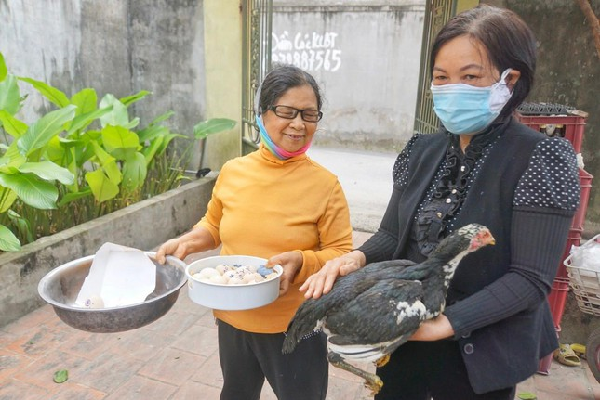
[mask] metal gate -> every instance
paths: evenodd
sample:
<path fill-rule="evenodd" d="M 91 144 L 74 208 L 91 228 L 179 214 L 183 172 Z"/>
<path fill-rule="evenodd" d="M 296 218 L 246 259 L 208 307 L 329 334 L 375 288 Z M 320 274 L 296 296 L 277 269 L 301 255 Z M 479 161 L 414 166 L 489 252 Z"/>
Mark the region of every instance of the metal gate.
<path fill-rule="evenodd" d="M 264 77 L 272 68 L 271 62 L 272 44 L 272 25 L 273 9 L 272 0 L 242 0 L 243 23 L 242 86 L 242 133 L 243 147 L 256 148 L 260 140 L 256 127 L 254 112 L 254 97 L 260 83 Z"/>
<path fill-rule="evenodd" d="M 430 71 L 432 59 L 430 59 L 431 47 L 436 36 L 449 19 L 455 14 L 456 6 L 456 0 L 428 0 L 426 3 L 424 27 L 423 32 L 419 85 L 414 131 L 421 133 L 435 133 L 438 129 L 439 121 L 433 110 L 433 101 L 430 88 L 431 84 L 431 76 Z"/>

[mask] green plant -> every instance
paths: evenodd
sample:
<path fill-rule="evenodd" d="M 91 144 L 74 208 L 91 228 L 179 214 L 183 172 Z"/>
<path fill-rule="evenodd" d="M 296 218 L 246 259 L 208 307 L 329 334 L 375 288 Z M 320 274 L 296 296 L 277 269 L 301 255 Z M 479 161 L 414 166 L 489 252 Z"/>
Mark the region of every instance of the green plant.
<path fill-rule="evenodd" d="M 19 198 L 25 203 L 42 210 L 55 208 L 59 193 L 54 181 L 69 185 L 73 183 L 73 174 L 66 169 L 49 160 L 43 160 L 41 156 L 41 149 L 50 138 L 60 132 L 63 124 L 74 116 L 74 106 L 69 106 L 46 114 L 35 123 L 28 126 L 14 117 L 21 107 L 21 99 L 16 77 L 12 74 L 8 74 L 3 55 L 0 53 L 0 123 L 6 133 L 12 136 L 14 140 L 9 144 L 8 140 L 3 145 L 4 153 L 0 159 L 0 213 L 6 213 L 14 202 Z M 5 226 L 0 224 L 0 250 L 7 251 L 15 251 L 20 249 L 20 240 Z"/>
<path fill-rule="evenodd" d="M 0 121 L 5 143 L 0 144 L 0 203 L 0 251 L 18 251 L 21 241 L 29 242 L 39 237 L 57 232 L 165 191 L 179 184 L 184 157 L 167 151 L 172 139 L 190 140 L 187 136 L 172 133 L 164 123 L 175 113 L 170 111 L 159 116 L 144 128 L 136 130 L 140 122 L 139 118 L 129 119 L 128 107 L 151 93 L 144 91 L 119 99 L 108 93 L 98 101 L 96 90 L 87 87 L 69 98 L 60 90 L 40 81 L 24 77 L 16 77 L 8 72 L 4 58 L 0 52 Z M 58 109 L 49 112 L 30 125 L 16 118 L 24 100 L 20 93 L 18 81 L 29 84 Z M 214 119 L 195 125 L 193 135 L 198 139 L 232 128 L 236 122 L 224 119 Z M 18 236 L 14 234 L 6 225 L 12 225 Z"/>

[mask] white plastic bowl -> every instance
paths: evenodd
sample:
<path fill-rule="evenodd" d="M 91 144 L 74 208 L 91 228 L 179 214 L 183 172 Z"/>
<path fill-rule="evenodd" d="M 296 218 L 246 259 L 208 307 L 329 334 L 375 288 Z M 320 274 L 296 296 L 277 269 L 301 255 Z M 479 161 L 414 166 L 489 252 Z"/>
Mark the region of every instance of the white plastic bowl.
<path fill-rule="evenodd" d="M 283 269 L 280 265 L 276 265 L 273 269 L 278 274 L 276 278 L 261 282 L 238 285 L 232 285 L 202 282 L 192 276 L 208 266 L 213 268 L 221 264 L 232 265 L 260 266 L 266 264 L 267 260 L 259 257 L 236 255 L 228 256 L 217 256 L 209 257 L 195 261 L 187 266 L 185 272 L 188 279 L 188 289 L 189 296 L 193 302 L 213 309 L 226 310 L 245 310 L 260 307 L 273 302 L 279 296 L 279 284 Z"/>

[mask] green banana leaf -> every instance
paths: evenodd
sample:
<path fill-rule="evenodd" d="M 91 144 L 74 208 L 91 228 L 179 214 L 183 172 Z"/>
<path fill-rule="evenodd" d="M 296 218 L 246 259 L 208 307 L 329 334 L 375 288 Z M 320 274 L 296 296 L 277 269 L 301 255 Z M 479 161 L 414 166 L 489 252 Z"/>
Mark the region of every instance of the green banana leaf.
<path fill-rule="evenodd" d="M 128 157 L 123 166 L 123 177 L 122 184 L 127 192 L 131 192 L 142 186 L 147 175 L 146 160 L 143 154 L 139 152 L 135 152 L 132 156 Z"/>
<path fill-rule="evenodd" d="M 9 188 L 1 187 L 0 185 L 0 213 L 4 213 L 8 211 L 8 210 L 14 202 L 18 197 L 16 193 L 10 189 Z"/>
<path fill-rule="evenodd" d="M 140 147 L 139 137 L 133 132 L 120 126 L 107 125 L 101 130 L 102 138 L 102 142 L 104 147 L 108 152 L 112 156 L 119 160 L 124 160 L 139 149 Z"/>
<path fill-rule="evenodd" d="M 119 187 L 111 181 L 109 177 L 100 169 L 95 171 L 89 172 L 84 176 L 94 196 L 98 202 L 101 202 L 113 199 L 119 192 Z"/>
<path fill-rule="evenodd" d="M 46 147 L 46 154 L 45 152 L 46 159 L 60 165 L 67 165 L 66 160 L 65 162 L 66 152 L 69 147 L 68 144 L 63 145 L 60 136 L 54 136 L 48 143 Z M 68 139 L 64 139 L 70 142 L 72 141 Z"/>
<path fill-rule="evenodd" d="M 101 99 L 99 108 L 106 108 L 112 106 L 112 111 L 104 115 L 100 118 L 101 126 L 104 127 L 108 125 L 119 126 L 125 126 L 129 123 L 129 119 L 128 115 L 127 108 L 123 103 L 110 94 L 107 94 Z"/>
<path fill-rule="evenodd" d="M 6 226 L 0 225 L 0 251 L 11 252 L 15 252 L 20 250 L 20 241 Z"/>
<path fill-rule="evenodd" d="M 39 92 L 51 102 L 60 108 L 63 108 L 71 104 L 67 96 L 63 92 L 58 89 L 51 86 L 43 82 L 35 80 L 31 78 L 23 77 L 19 77 L 18 79 L 24 82 L 32 84 L 35 89 Z"/>
<path fill-rule="evenodd" d="M 71 97 L 71 104 L 76 105 L 77 109 L 76 116 L 81 115 L 95 111 L 97 108 L 97 94 L 94 88 L 85 88 L 80 91 Z"/>
<path fill-rule="evenodd" d="M 169 129 L 167 127 L 160 125 L 151 125 L 137 132 L 139 139 L 140 143 L 143 143 L 147 141 L 152 141 L 155 137 L 163 136 L 170 133 Z"/>
<path fill-rule="evenodd" d="M 114 161 L 114 157 L 113 157 L 101 147 L 99 143 L 98 143 L 92 140 L 91 145 L 94 150 L 94 154 L 98 160 L 101 166 L 102 165 L 109 161 Z"/>
<path fill-rule="evenodd" d="M 160 136 L 158 137 L 157 137 L 152 141 L 148 147 L 144 147 L 141 151 L 145 158 L 147 167 L 150 163 L 151 163 L 157 153 L 157 152 L 162 146 L 164 139 L 164 137 Z"/>
<path fill-rule="evenodd" d="M 0 172 L 8 173 L 10 174 L 15 173 L 19 173 L 18 169 L 21 165 L 27 161 L 27 160 L 20 152 L 17 145 L 17 141 L 13 141 L 5 153 L 0 159 Z"/>
<path fill-rule="evenodd" d="M 7 68 L 3 54 L 0 51 L 0 82 L 1 82 L 6 78 L 7 74 Z"/>
<path fill-rule="evenodd" d="M 156 154 L 158 155 L 162 155 L 166 150 L 170 142 L 177 137 L 183 137 L 182 135 L 176 134 L 170 134 L 163 136 L 163 139 L 161 145 L 157 150 Z"/>
<path fill-rule="evenodd" d="M 103 171 L 106 176 L 114 185 L 118 186 L 122 180 L 122 174 L 116 162 L 115 158 L 108 153 L 96 142 L 91 142 L 94 149 L 94 153 Z"/>
<path fill-rule="evenodd" d="M 22 122 L 16 118 L 11 115 L 7 110 L 0 109 L 0 126 L 3 126 L 6 132 L 10 135 L 15 138 L 19 138 L 27 131 L 28 125 Z"/>
<path fill-rule="evenodd" d="M 0 185 L 4 187 L 12 189 L 22 201 L 31 206 L 40 209 L 55 209 L 58 196 L 58 190 L 55 185 L 39 178 L 33 174 L 4 174 L 0 173 Z"/>
<path fill-rule="evenodd" d="M 11 74 L 8 74 L 5 79 L 0 82 L 0 110 L 6 110 L 9 114 L 14 115 L 19 111 L 21 107 L 21 103 L 20 90 L 15 76 Z"/>
<path fill-rule="evenodd" d="M 193 128 L 193 134 L 196 139 L 201 139 L 205 138 L 210 135 L 233 129 L 236 124 L 236 122 L 232 120 L 224 118 L 215 118 L 196 124 Z"/>
<path fill-rule="evenodd" d="M 7 215 L 11 221 L 17 228 L 21 237 L 25 237 L 29 244 L 35 240 L 33 232 L 30 225 L 29 221 L 17 213 L 11 210 L 8 210 Z"/>
<path fill-rule="evenodd" d="M 78 199 L 92 195 L 93 195 L 92 191 L 90 187 L 86 187 L 80 191 L 65 194 L 58 203 L 58 206 L 61 207 L 70 202 Z"/>
<path fill-rule="evenodd" d="M 143 90 L 138 93 L 134 95 L 121 98 L 120 97 L 120 102 L 124 104 L 126 107 L 135 102 L 141 99 L 146 96 L 151 94 L 151 92 Z"/>
<path fill-rule="evenodd" d="M 118 186 L 122 181 L 122 173 L 115 159 L 112 159 L 102 164 L 102 169 L 106 175 L 115 186 Z"/>
<path fill-rule="evenodd" d="M 44 147 L 54 135 L 59 134 L 62 130 L 63 124 L 73 119 L 76 106 L 72 105 L 69 105 L 62 109 L 49 112 L 33 124 L 31 124 L 25 134 L 18 139 L 18 147 L 24 155 L 29 155 L 35 150 Z"/>
<path fill-rule="evenodd" d="M 67 137 L 78 131 L 86 127 L 95 120 L 100 118 L 112 110 L 112 106 L 108 106 L 108 107 L 92 111 L 77 115 L 73 120 L 72 123 L 67 132 Z"/>
<path fill-rule="evenodd" d="M 149 125 L 151 126 L 159 124 L 164 121 L 165 121 L 170 118 L 175 114 L 175 112 L 171 110 L 168 111 L 156 117 Z"/>
<path fill-rule="evenodd" d="M 19 167 L 20 173 L 32 173 L 47 181 L 56 180 L 65 185 L 70 185 L 73 183 L 74 177 L 72 173 L 68 169 L 61 167 L 53 162 L 49 161 L 42 161 L 38 162 L 26 162 Z"/>

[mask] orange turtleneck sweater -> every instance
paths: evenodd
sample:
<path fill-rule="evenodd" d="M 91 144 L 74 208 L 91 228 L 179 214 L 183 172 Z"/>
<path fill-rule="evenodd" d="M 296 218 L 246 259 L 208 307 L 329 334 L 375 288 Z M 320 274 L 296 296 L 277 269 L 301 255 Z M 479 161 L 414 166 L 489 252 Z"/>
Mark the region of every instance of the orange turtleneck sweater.
<path fill-rule="evenodd" d="M 277 333 L 285 331 L 290 320 L 304 299 L 299 287 L 309 276 L 316 272 L 329 260 L 350 251 L 352 247 L 352 230 L 347 202 L 337 177 L 304 154 L 284 161 L 277 159 L 268 149 L 262 147 L 249 155 L 228 161 L 222 168 L 218 177 L 205 215 L 198 224 L 209 230 L 217 245 L 222 245 L 221 255 L 248 255 L 267 258 L 286 251 L 302 251 L 303 264 L 287 293 L 268 305 L 259 308 L 241 311 L 214 310 L 214 316 L 239 329 L 260 333 Z"/>

